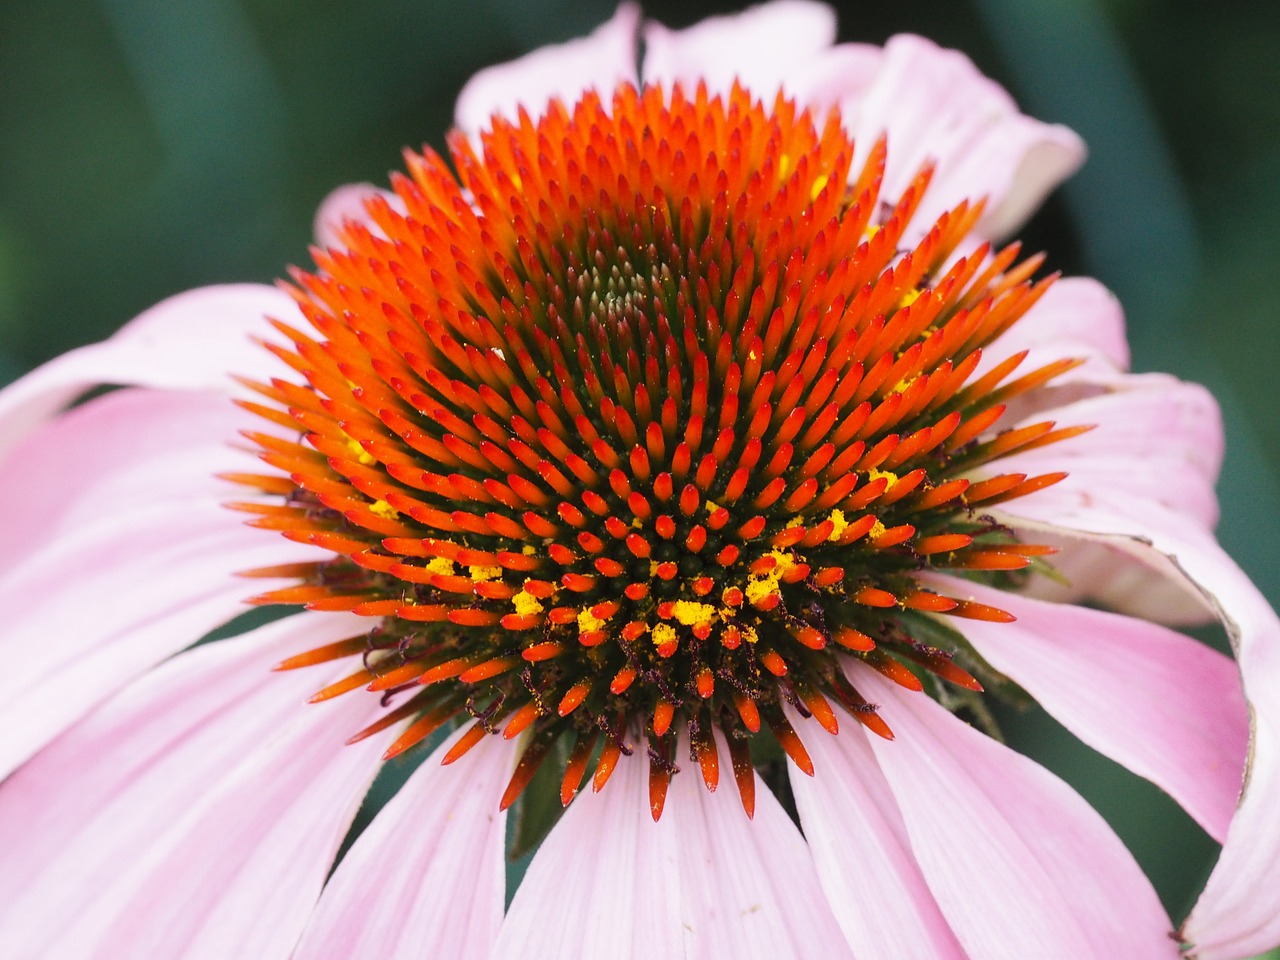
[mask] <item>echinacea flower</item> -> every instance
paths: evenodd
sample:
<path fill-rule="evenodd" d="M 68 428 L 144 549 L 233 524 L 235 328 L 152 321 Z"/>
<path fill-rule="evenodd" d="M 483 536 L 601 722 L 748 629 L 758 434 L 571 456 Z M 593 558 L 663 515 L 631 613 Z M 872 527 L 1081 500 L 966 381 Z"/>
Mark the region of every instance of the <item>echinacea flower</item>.
<path fill-rule="evenodd" d="M 5 631 L 0 676 L 0 943 L 5 957 L 483 957 L 1238 958 L 1280 943 L 1280 767 L 1276 755 L 1280 621 L 1212 537 L 1222 428 L 1205 391 L 1165 376 L 1129 374 L 1120 307 L 1092 280 L 1036 278 L 1041 261 L 999 242 L 1083 156 L 1075 135 L 1026 117 L 963 57 L 911 36 L 877 47 L 838 44 L 825 6 L 783 0 L 675 32 L 626 7 L 591 36 L 478 74 L 461 94 L 448 157 L 410 153 L 388 191 L 346 187 L 321 208 L 315 266 L 283 286 L 198 289 L 160 304 L 105 342 L 58 358 L 0 393 Z M 1178 929 L 1106 821 L 1066 784 L 978 728 L 991 698 L 1027 693 L 1086 743 L 1165 789 L 1224 849 L 1199 903 Z M 550 789 L 566 807 L 505 909 L 506 808 Z M 340 844 L 381 762 L 455 727 L 333 867 Z M 237 614 L 248 597 L 308 608 L 238 636 L 184 649 Z M 1171 629 L 1215 614 L 1236 644 L 1234 661 Z M 754 768 L 785 755 L 798 826 Z"/>

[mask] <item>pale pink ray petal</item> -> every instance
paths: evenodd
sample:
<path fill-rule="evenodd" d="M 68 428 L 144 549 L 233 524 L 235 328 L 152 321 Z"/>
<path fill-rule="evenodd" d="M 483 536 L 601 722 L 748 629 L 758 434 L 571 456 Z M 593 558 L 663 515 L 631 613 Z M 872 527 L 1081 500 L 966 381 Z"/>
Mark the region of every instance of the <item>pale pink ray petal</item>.
<path fill-rule="evenodd" d="M 988 206 L 977 226 L 978 230 L 994 238 L 1006 237 L 1019 228 L 1043 203 L 1045 199 L 1057 186 L 1075 173 L 1084 162 L 1086 154 L 1084 142 L 1072 129 L 1059 124 L 1048 124 L 1016 111 L 991 122 L 986 132 L 941 172 L 940 187 L 927 201 L 936 205 L 947 195 L 989 198 Z M 993 95 L 992 106 L 1000 101 Z"/>
<path fill-rule="evenodd" d="M 874 80 L 882 62 L 883 52 L 879 46 L 859 43 L 841 43 L 824 50 L 807 61 L 794 63 L 788 75 L 781 77 L 781 89 L 786 96 L 795 98 L 800 106 L 816 109 L 819 121 L 825 110 L 855 99 L 862 95 Z M 765 99 L 766 106 L 771 105 L 771 101 Z"/>
<path fill-rule="evenodd" d="M 869 81 L 880 58 L 877 48 L 860 45 L 835 51 L 836 14 L 828 5 L 807 0 L 774 0 L 735 14 L 707 18 L 687 28 L 674 30 L 651 20 L 644 25 L 645 52 L 641 72 L 645 83 L 680 84 L 690 93 L 704 82 L 712 95 L 728 95 L 736 81 L 769 107 L 780 90 L 808 105 L 829 106 L 841 97 L 856 95 Z"/>
<path fill-rule="evenodd" d="M 416 960 L 423 957 L 490 957 L 503 915 L 505 891 L 504 856 L 506 813 L 497 809 L 500 797 L 514 766 L 515 746 L 495 737 L 474 748 L 450 766 L 441 766 L 441 757 L 465 730 L 460 730 L 429 756 L 356 841 L 328 882 L 292 960 Z"/>
<path fill-rule="evenodd" d="M 246 636 L 200 647 L 165 663 L 100 707 L 0 786 L 0 843 L 5 851 L 5 869 L 0 874 L 0 923 L 9 957 L 87 958 L 152 957 L 222 960 L 229 957 L 288 958 L 318 895 L 340 843 L 379 764 L 385 735 L 348 747 L 344 739 L 374 717 L 375 698 L 357 694 L 310 706 L 305 697 L 327 679 L 310 671 L 271 673 L 271 665 L 286 655 L 360 632 L 358 617 L 304 614 L 268 625 Z"/>
<path fill-rule="evenodd" d="M 660 822 L 653 823 L 650 811 L 647 760 L 641 747 L 635 756 L 622 759 L 602 794 L 580 796 L 538 851 L 507 915 L 494 954 L 495 960 L 548 960 L 703 957 L 768 958 L 843 958 L 852 956 L 823 894 L 803 839 L 772 795 L 757 778 L 755 819 L 748 822 L 731 783 L 713 794 L 705 790 L 695 764 L 681 758 L 682 772 L 673 778 Z M 727 767 L 727 751 L 721 741 L 722 764 Z"/>
<path fill-rule="evenodd" d="M 286 369 L 276 358 L 252 340 L 273 332 L 263 317 L 292 318 L 298 311 L 290 297 L 272 286 L 245 284 L 201 288 L 178 294 L 148 309 L 104 341 L 67 352 L 0 390 L 0 456 L 30 430 L 91 388 L 100 385 L 135 385 L 178 390 L 213 390 L 229 393 L 234 387 L 233 374 L 265 379 Z"/>
<path fill-rule="evenodd" d="M 1015 505 L 1013 511 L 1038 510 L 1045 515 L 1069 514 L 1117 491 L 1169 507 L 1185 520 L 1209 531 L 1219 517 L 1215 486 L 1223 449 L 1223 433 L 1218 405 L 1204 388 L 1160 374 L 1121 375 L 1106 392 L 1071 400 L 1072 386 L 1047 391 L 1049 398 L 1025 418 L 1028 423 L 1050 419 L 1062 425 L 1093 424 L 1097 428 L 1080 437 L 1002 459 L 998 470 L 1040 474 L 1066 470 L 1068 478 L 1032 497 L 1026 507 Z M 1068 603 L 1088 598 L 1131 615 L 1175 626 L 1199 624 L 1213 618 L 1202 597 L 1177 579 L 1170 580 L 1145 557 L 1138 563 L 1111 544 L 1083 541 L 1054 532 L 1040 538 L 1060 550 L 1051 561 L 1059 576 L 1034 578 L 1027 591 L 1037 597 Z"/>
<path fill-rule="evenodd" d="M 673 779 L 663 816 L 672 815 L 670 837 L 678 846 L 683 874 L 693 880 L 685 889 L 685 927 L 695 929 L 694 956 L 755 957 L 837 960 L 854 956 L 835 919 L 833 911 L 844 905 L 825 903 L 807 843 L 758 776 L 753 820 L 746 819 L 735 790 L 727 784 L 723 792 L 708 792 L 684 744 L 677 758 L 684 771 Z M 728 767 L 728 747 L 717 731 L 716 742 L 722 765 Z M 663 876 L 659 868 L 646 879 L 649 885 L 660 884 Z"/>
<path fill-rule="evenodd" d="M 1058 578 L 1036 577 L 1027 591 L 1038 598 L 1060 602 L 1091 601 L 1122 613 L 1175 627 L 1201 624 L 1214 619 L 1215 611 L 1202 592 L 1183 577 L 1170 574 L 1173 569 L 1157 552 L 1142 550 L 1124 537 L 1083 537 L 1072 531 L 1090 530 L 1090 518 L 1108 518 L 1101 521 L 1109 532 L 1126 532 L 1145 529 L 1140 516 L 1149 508 L 1158 523 L 1168 523 L 1171 530 L 1180 527 L 1198 529 L 1207 542 L 1213 542 L 1206 525 L 1193 519 L 1185 510 L 1173 510 L 1149 497 L 1125 495 L 1124 484 L 1087 485 L 1069 478 L 1036 494 L 1000 505 L 992 511 L 1010 517 L 1012 525 L 1025 527 L 1028 522 L 1046 524 L 1035 535 L 1035 540 L 1055 547 L 1060 551 L 1049 558 Z M 1176 483 L 1205 483 L 1180 477 Z M 1136 525 L 1125 526 L 1125 518 L 1132 515 Z"/>
<path fill-rule="evenodd" d="M 884 197 L 895 200 L 926 161 L 937 162 L 936 173 L 918 213 L 914 226 L 924 231 L 943 212 L 967 198 L 990 197 L 979 228 L 987 236 L 1000 236 L 1016 228 L 1054 187 L 1078 168 L 1086 153 L 1080 137 L 1064 126 L 1046 124 L 1021 114 L 1007 91 L 985 76 L 961 52 L 942 49 L 920 36 L 898 35 L 886 42 L 881 70 L 864 94 L 840 103 L 844 120 L 860 147 L 857 157 L 864 158 L 877 137 L 887 132 L 889 153 L 884 184 Z"/>
<path fill-rule="evenodd" d="M 1198 902 L 1183 925 L 1182 936 L 1193 946 L 1190 955 L 1199 960 L 1244 960 L 1275 946 L 1280 940 L 1280 885 L 1276 809 L 1280 783 L 1280 726 L 1274 706 L 1280 696 L 1280 683 L 1276 682 L 1273 675 L 1253 683 L 1255 688 L 1269 687 L 1270 704 L 1265 712 L 1255 711 L 1246 792 L 1221 855 Z"/>
<path fill-rule="evenodd" d="M 1021 319 L 985 348 L 973 375 L 976 379 L 1018 352 L 1029 351 L 1018 371 L 1026 372 L 1044 364 L 1065 358 L 1085 359 L 1086 364 L 1053 380 L 1055 384 L 1073 382 L 1110 384 L 1129 369 L 1130 359 L 1123 309 L 1118 299 L 1101 283 L 1089 277 L 1068 277 L 1057 280 Z"/>
<path fill-rule="evenodd" d="M 7 492 L 0 514 L 8 535 L 0 550 L 0 607 L 6 627 L 0 634 L 0 725 L 8 732 L 0 741 L 0 777 L 10 771 L 126 681 L 246 610 L 244 599 L 285 581 L 242 579 L 235 571 L 318 558 L 318 550 L 243 526 L 243 516 L 227 509 L 219 502 L 237 489 L 213 476 L 217 471 L 256 463 L 224 445 L 243 417 L 223 395 L 127 390 L 106 395 L 37 430 L 0 468 L 0 480 Z"/>
<path fill-rule="evenodd" d="M 1132 555 L 1114 544 L 1066 535 L 1054 527 L 1035 534 L 1035 541 L 1059 550 L 1049 558 L 1055 576 L 1034 578 L 1024 590 L 1027 595 L 1052 602 L 1071 603 L 1086 601 L 1135 617 L 1174 627 L 1191 627 L 1211 622 L 1215 616 L 1200 594 L 1189 590 L 1184 582 L 1172 578 L 1148 557 Z"/>
<path fill-rule="evenodd" d="M 1240 793 L 1248 738 L 1248 717 L 1238 670 L 1234 661 L 1193 639 L 1146 621 L 1073 605 L 1046 603 L 950 577 L 930 577 L 927 582 L 939 593 L 1003 608 L 1018 618 L 1013 624 L 966 621 L 964 635 L 986 661 L 1026 690 L 1052 716 L 1085 743 L 1164 789 L 1219 843 L 1225 838 Z"/>
<path fill-rule="evenodd" d="M 838 736 L 816 730 L 804 740 L 816 774 L 810 778 L 790 766 L 790 781 L 798 812 L 823 888 L 855 956 L 901 960 L 966 960 L 966 955 L 945 920 L 917 864 L 897 804 L 858 721 L 840 711 Z"/>
<path fill-rule="evenodd" d="M 1178 955 L 1171 924 L 1147 878 L 1104 820 L 1070 787 L 1048 771 L 963 722 L 927 696 L 904 690 L 856 662 L 849 667 L 849 676 L 866 699 L 877 704 L 897 739 L 867 738 L 898 803 L 915 856 L 945 917 L 972 960 L 1032 957 L 1042 960 L 1174 960 Z"/>
<path fill-rule="evenodd" d="M 513 61 L 485 68 L 473 75 L 460 92 L 455 109 L 455 122 L 465 133 L 474 134 L 488 126 L 495 113 L 513 121 L 522 106 L 533 117 L 542 116 L 550 99 L 557 98 L 569 107 L 587 90 L 595 89 L 607 102 L 616 86 L 625 82 L 637 84 L 636 48 L 640 17 L 639 5 L 623 2 L 612 18 L 587 36 L 540 48 Z"/>
<path fill-rule="evenodd" d="M 204 516 L 221 516 L 229 526 L 239 526 L 245 516 L 222 508 L 221 503 L 249 491 L 216 476 L 227 471 L 261 472 L 262 465 L 254 454 L 232 448 L 240 431 L 254 423 L 255 418 L 234 406 L 224 394 L 187 391 L 118 390 L 81 405 L 35 431 L 0 461 L 0 484 L 7 493 L 0 505 L 0 523 L 6 534 L 0 542 L 0 571 L 10 571 L 18 561 L 28 565 L 40 549 L 62 535 L 127 514 L 158 510 L 194 509 Z"/>
<path fill-rule="evenodd" d="M 1251 733 L 1244 791 L 1218 862 L 1200 899 L 1185 925 L 1185 938 L 1195 944 L 1198 960 L 1233 960 L 1255 954 L 1280 943 L 1280 819 L 1274 815 L 1280 799 L 1280 620 L 1260 592 L 1207 532 L 1161 505 L 1107 490 L 1086 502 L 1041 501 L 1040 495 L 1002 505 L 1000 510 L 1010 523 L 1029 531 L 1055 531 L 1095 541 L 1131 556 L 1178 588 L 1197 594 L 1217 614 L 1232 641 L 1251 712 Z"/>
<path fill-rule="evenodd" d="M 1066 441 L 1006 457 L 986 469 L 1001 473 L 1020 472 L 1035 475 L 1062 470 L 1070 475 L 1045 493 L 1046 499 L 1086 501 L 1095 491 L 1114 488 L 1172 509 L 1206 529 L 1212 529 L 1218 518 L 1218 504 L 1214 488 L 1220 469 L 1224 446 L 1221 414 L 1214 398 L 1204 387 L 1162 374 L 1125 375 L 1108 392 L 1055 406 L 1051 390 L 1046 406 L 1008 424 L 1011 428 L 1051 419 L 1061 426 L 1092 425 L 1095 429 Z"/>
<path fill-rule="evenodd" d="M 667 832 L 658 833 L 650 819 L 647 790 L 647 761 L 641 755 L 621 758 L 603 792 L 579 795 L 540 846 L 514 896 L 490 960 L 607 960 L 631 957 L 634 940 L 643 933 L 648 939 L 647 954 L 655 958 L 680 957 L 683 949 L 677 911 L 654 924 L 651 900 L 666 896 L 675 911 L 680 899 L 681 877 L 673 868 L 658 889 L 646 891 L 639 875 L 642 863 L 672 855 L 665 849 Z"/>

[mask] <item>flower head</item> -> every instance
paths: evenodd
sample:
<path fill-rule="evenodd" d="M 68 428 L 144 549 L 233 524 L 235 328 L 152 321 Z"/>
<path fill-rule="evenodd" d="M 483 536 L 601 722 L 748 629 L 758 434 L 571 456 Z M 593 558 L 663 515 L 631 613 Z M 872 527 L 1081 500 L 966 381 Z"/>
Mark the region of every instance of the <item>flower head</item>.
<path fill-rule="evenodd" d="M 630 67 L 639 13 L 627 6 L 593 36 L 477 76 L 463 93 L 448 156 L 409 153 L 390 191 L 348 188 L 322 208 L 314 267 L 281 289 L 202 290 L 163 304 L 107 343 L 58 360 L 0 394 L 9 502 L 42 508 L 15 519 L 14 593 L 48 597 L 15 635 L 69 637 L 56 658 L 16 661 L 7 707 L 29 719 L 7 752 L 17 771 L 0 789 L 0 838 L 17 864 L 0 883 L 13 942 L 83 956 L 544 956 L 1177 957 L 1175 929 L 1140 870 L 1104 821 L 1064 783 L 955 715 L 985 723 L 989 698 L 1026 692 L 1086 742 L 1160 785 L 1226 848 L 1182 939 L 1203 960 L 1243 956 L 1280 938 L 1268 900 L 1241 892 L 1272 874 L 1277 831 L 1263 822 L 1273 783 L 1276 617 L 1211 539 L 1220 430 L 1211 398 L 1194 385 L 1128 374 L 1119 309 L 1096 283 L 1036 276 L 1042 260 L 996 242 L 1081 156 L 1074 136 L 1025 117 L 965 60 L 911 37 L 877 48 L 832 46 L 829 10 L 780 1 L 679 33 L 649 24 L 643 76 Z M 507 807 L 551 794 L 566 808 L 504 916 L 501 865 Z M 337 844 L 382 759 L 407 752 L 448 724 L 455 728 L 325 879 Z M 305 605 L 306 612 L 154 664 L 228 618 L 247 591 L 236 574 L 266 581 L 255 603 Z M 1240 646 L 1238 664 L 1159 624 L 1199 619 L 1218 611 Z M 754 768 L 785 755 L 801 833 Z M 1254 705 L 1251 778 L 1237 812 L 1248 730 L 1244 694 Z M 58 413 L 85 385 L 138 383 Z M 252 426 L 224 398 L 226 374 L 238 376 Z M 240 485 L 247 528 L 222 507 L 229 481 Z M 224 449 L 239 429 L 265 468 Z M 50 678 L 60 682 L 55 703 L 32 696 Z M 66 476 L 68 450 L 91 469 Z M 1117 614 L 1073 604 L 1105 598 Z"/>
<path fill-rule="evenodd" d="M 921 570 L 1018 571 L 1052 549 L 1019 542 L 983 510 L 1062 480 L 1063 474 L 968 476 L 1008 454 L 1082 433 L 1045 421 L 993 436 L 1007 403 L 1078 365 L 1070 357 L 1013 377 L 1022 355 L 974 377 L 984 346 L 1014 324 L 1049 287 L 1027 280 L 1037 261 L 1015 265 L 1017 246 L 954 256 L 983 210 L 962 202 L 906 253 L 900 244 L 930 180 L 927 167 L 894 205 L 882 203 L 883 142 L 852 172 L 853 146 L 834 111 L 822 123 L 781 96 L 768 110 L 738 85 L 724 98 L 676 86 L 620 87 L 608 105 L 591 93 L 575 104 L 453 141 L 453 172 L 437 155 L 409 156 L 410 175 L 343 230 L 344 248 L 317 254 L 318 273 L 296 275 L 298 307 L 322 339 L 279 323 L 293 347 L 278 352 L 307 382 L 259 384 L 268 420 L 305 431 L 298 440 L 255 434 L 266 461 L 288 474 L 239 479 L 286 502 L 246 505 L 261 525 L 331 550 L 335 558 L 294 571 L 303 581 L 257 598 L 369 616 L 368 634 L 290 660 L 291 667 L 361 652 L 362 667 L 318 694 L 321 698 L 357 687 L 415 692 L 385 720 L 418 717 L 390 749 L 400 753 L 464 710 L 477 719 L 450 759 L 499 727 L 507 740 L 531 732 L 503 803 L 509 806 L 556 742 L 571 738 L 561 797 L 572 798 L 597 743 L 596 788 L 647 730 L 653 814 L 660 812 L 683 731 L 709 790 L 719 782 L 714 730 L 725 732 L 748 811 L 753 791 L 748 736 L 766 725 L 801 770 L 813 765 L 783 710 L 789 704 L 836 733 L 835 700 L 883 737 L 891 730 L 842 672 L 849 655 L 913 690 L 923 687 L 908 662 L 971 691 L 983 689 L 950 652 L 929 642 L 940 630 L 920 614 L 1010 621 L 1001 609 L 926 589 Z"/>

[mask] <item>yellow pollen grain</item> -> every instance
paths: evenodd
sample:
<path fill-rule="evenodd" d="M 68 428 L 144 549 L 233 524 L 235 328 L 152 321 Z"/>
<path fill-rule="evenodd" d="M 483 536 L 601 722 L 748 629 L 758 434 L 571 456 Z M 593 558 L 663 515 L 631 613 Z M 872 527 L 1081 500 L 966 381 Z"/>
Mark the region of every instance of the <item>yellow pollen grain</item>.
<path fill-rule="evenodd" d="M 510 599 L 517 614 L 526 616 L 542 612 L 544 608 L 542 603 L 523 588 Z"/>
<path fill-rule="evenodd" d="M 360 443 L 353 438 L 348 437 L 346 444 L 348 449 L 361 465 L 367 465 L 375 463 L 376 459 L 365 450 Z"/>
<path fill-rule="evenodd" d="M 774 566 L 766 573 L 750 576 L 744 591 L 746 598 L 753 603 L 765 597 L 778 592 L 778 585 L 781 578 L 789 571 L 798 565 L 790 554 L 778 549 L 774 549 L 764 556 L 771 557 L 775 562 Z"/>
<path fill-rule="evenodd" d="M 486 566 L 472 565 L 468 567 L 470 578 L 476 582 L 484 582 L 500 578 L 502 574 L 502 568 L 499 566 Z"/>
<path fill-rule="evenodd" d="M 904 294 L 899 301 L 899 308 L 907 307 L 913 304 L 921 295 L 923 291 L 918 288 L 913 288 Z"/>
<path fill-rule="evenodd" d="M 833 541 L 839 538 L 850 525 L 841 509 L 836 508 L 831 511 L 828 518 L 833 525 L 832 531 L 828 536 L 828 541 Z"/>
<path fill-rule="evenodd" d="M 703 502 L 705 503 L 705 507 L 708 513 L 713 513 L 720 509 L 718 505 L 709 499 Z"/>
<path fill-rule="evenodd" d="M 904 393 L 915 381 L 917 377 L 913 376 L 900 380 L 890 391 L 890 393 Z"/>
<path fill-rule="evenodd" d="M 385 519 L 391 520 L 396 519 L 400 513 L 385 500 L 377 500 L 369 506 L 370 512 Z"/>
<path fill-rule="evenodd" d="M 780 157 L 778 167 L 778 176 L 779 180 L 785 179 L 790 168 L 791 160 L 788 154 L 783 153 Z"/>
<path fill-rule="evenodd" d="M 589 608 L 580 611 L 577 618 L 577 623 L 579 628 L 580 634 L 590 633 L 602 629 L 605 625 L 606 621 L 597 617 L 592 614 Z"/>
<path fill-rule="evenodd" d="M 657 576 L 657 572 L 660 565 L 659 561 L 654 560 L 650 560 L 649 569 L 649 574 L 651 578 Z"/>
<path fill-rule="evenodd" d="M 777 579 L 771 576 L 759 577 L 754 576 L 749 578 L 744 593 L 750 602 L 754 603 L 776 592 Z"/>
<path fill-rule="evenodd" d="M 525 544 L 521 549 L 522 554 L 526 556 L 532 556 L 536 551 L 535 547 L 531 544 Z"/>
<path fill-rule="evenodd" d="M 753 644 L 758 642 L 758 634 L 754 627 L 748 626 L 739 627 L 740 636 L 747 642 Z"/>
<path fill-rule="evenodd" d="M 873 468 L 868 473 L 868 480 L 871 482 L 884 478 L 888 480 L 888 486 L 891 486 L 898 481 L 899 477 L 894 473 L 890 471 L 883 471 Z"/>
<path fill-rule="evenodd" d="M 810 201 L 815 202 L 829 181 L 829 177 L 825 174 L 820 174 L 814 181 L 810 190 Z"/>
<path fill-rule="evenodd" d="M 790 554 L 774 548 L 768 555 L 773 557 L 776 563 L 775 567 L 768 575 L 776 580 L 790 570 L 794 568 L 797 564 Z"/>
<path fill-rule="evenodd" d="M 881 230 L 880 226 L 872 224 L 868 226 L 864 232 L 865 239 L 869 241 Z"/>
<path fill-rule="evenodd" d="M 676 641 L 677 637 L 675 629 L 670 624 L 664 623 L 659 623 L 652 628 L 652 641 L 655 646 L 662 646 Z"/>
<path fill-rule="evenodd" d="M 790 529 L 798 526 L 803 523 L 803 517 L 799 516 L 795 516 L 785 524 L 785 528 Z"/>
<path fill-rule="evenodd" d="M 454 575 L 454 565 L 452 561 L 442 557 L 436 557 L 431 560 L 425 565 L 425 569 L 432 573 L 446 575 Z"/>
<path fill-rule="evenodd" d="M 675 619 L 683 625 L 694 627 L 708 625 L 716 619 L 717 613 L 715 607 L 710 604 L 684 600 L 679 600 L 674 603 L 672 612 Z"/>
<path fill-rule="evenodd" d="M 885 533 L 887 529 L 885 525 L 877 519 L 869 532 L 869 536 L 873 539 Z"/>

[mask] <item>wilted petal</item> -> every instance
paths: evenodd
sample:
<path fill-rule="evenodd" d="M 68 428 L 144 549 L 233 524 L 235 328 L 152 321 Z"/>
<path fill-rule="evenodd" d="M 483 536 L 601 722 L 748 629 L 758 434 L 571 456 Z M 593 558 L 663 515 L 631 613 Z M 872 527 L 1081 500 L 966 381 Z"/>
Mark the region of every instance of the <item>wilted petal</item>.
<path fill-rule="evenodd" d="M 757 777 L 755 821 L 747 819 L 732 789 L 708 794 L 692 763 L 673 778 L 661 820 L 655 824 L 650 814 L 648 764 L 642 750 L 622 760 L 602 793 L 578 797 L 535 855 L 500 933 L 494 958 L 528 960 L 695 957 L 774 958 L 843 958 L 852 956 L 822 892 L 803 838 Z"/>
<path fill-rule="evenodd" d="M 930 579 L 937 592 L 1001 607 L 1019 618 L 1011 625 L 972 620 L 964 628 L 965 637 L 993 667 L 1016 682 L 1080 740 L 1167 791 L 1216 840 L 1224 839 L 1240 793 L 1249 726 L 1238 670 L 1234 661 L 1193 639 L 1146 621 L 1072 605 L 1047 603 L 963 581 L 940 577 Z"/>
<path fill-rule="evenodd" d="M 309 559 L 314 550 L 246 527 L 241 516 L 220 504 L 236 489 L 213 475 L 221 470 L 254 465 L 254 461 L 225 447 L 243 418 L 224 395 L 131 390 L 114 392 L 70 412 L 23 441 L 0 468 L 0 483 L 7 493 L 0 510 L 7 537 L 0 547 L 0 607 L 6 627 L 0 633 L 0 724 L 8 731 L 0 741 L 0 777 L 9 772 L 62 730 L 132 677 L 244 611 L 246 596 L 281 584 L 277 581 L 249 581 L 235 576 L 236 570 Z"/>
<path fill-rule="evenodd" d="M 556 45 L 543 47 L 515 60 L 483 69 L 470 78 L 459 95 L 455 110 L 456 124 L 471 135 L 488 126 L 495 113 L 513 121 L 522 106 L 533 116 L 541 116 L 550 98 L 557 98 L 570 106 L 587 90 L 596 89 L 607 101 L 616 85 L 626 82 L 637 84 L 636 48 L 640 17 L 639 7 L 633 3 L 622 3 L 612 18 L 587 36 Z"/>
<path fill-rule="evenodd" d="M 100 385 L 137 385 L 165 389 L 230 391 L 234 386 L 232 373 L 261 379 L 276 375 L 283 369 L 279 361 L 250 338 L 272 332 L 263 317 L 296 317 L 297 309 L 290 297 L 274 287 L 245 284 L 207 287 L 180 293 L 147 310 L 106 340 L 68 352 L 20 378 L 0 392 L 0 456 L 30 430 L 90 388 Z"/>
<path fill-rule="evenodd" d="M 833 737 L 818 731 L 804 740 L 816 774 L 809 778 L 792 767 L 790 781 L 803 828 L 826 896 L 856 957 L 902 960 L 965 960 L 965 954 L 940 911 L 915 859 L 898 806 L 857 720 L 840 713 L 840 734 Z"/>
<path fill-rule="evenodd" d="M 514 746 L 494 739 L 475 748 L 447 768 L 440 765 L 442 756 L 464 731 L 460 730 L 429 756 L 356 841 L 328 882 L 292 960 L 413 960 L 424 957 L 489 957 L 496 939 L 504 908 L 504 854 L 506 815 L 497 805 L 513 766 Z"/>
<path fill-rule="evenodd" d="M 905 691 L 857 663 L 849 675 L 864 697 L 881 705 L 882 715 L 898 737 L 893 741 L 868 738 L 901 811 L 915 856 L 945 917 L 972 960 L 1033 957 L 1045 960 L 1149 960 L 1179 956 L 1169 921 L 1147 878 L 1105 821 L 1073 789 L 1044 768 L 972 728 L 926 696 Z"/>
<path fill-rule="evenodd" d="M 179 959 L 288 958 L 379 761 L 378 737 L 349 748 L 344 739 L 371 719 L 371 698 L 356 695 L 309 707 L 304 701 L 326 678 L 307 671 L 275 675 L 269 667 L 284 656 L 359 632 L 363 625 L 354 616 L 301 614 L 239 638 L 199 647 L 162 665 L 98 709 L 0 786 L 0 843 L 5 851 L 5 869 L 0 872 L 0 920 L 8 956 L 75 958 L 163 957 Z"/>

